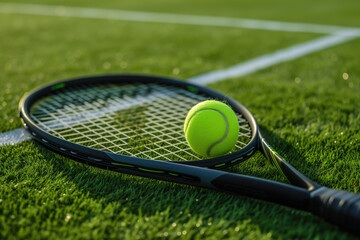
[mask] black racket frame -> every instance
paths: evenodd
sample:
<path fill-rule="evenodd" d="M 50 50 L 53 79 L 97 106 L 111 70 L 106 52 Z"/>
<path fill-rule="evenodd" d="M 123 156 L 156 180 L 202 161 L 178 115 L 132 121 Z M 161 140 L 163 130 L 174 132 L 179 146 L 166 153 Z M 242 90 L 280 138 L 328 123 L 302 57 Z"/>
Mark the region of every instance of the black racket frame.
<path fill-rule="evenodd" d="M 258 148 L 258 128 L 254 118 L 250 112 L 242 105 L 233 99 L 213 90 L 197 85 L 178 80 L 163 77 L 140 75 L 105 75 L 101 76 L 85 77 L 75 79 L 57 82 L 38 89 L 29 94 L 25 95 L 20 102 L 19 107 L 19 113 L 25 127 L 29 129 L 34 138 L 53 150 L 76 160 L 84 161 L 89 164 L 104 168 L 113 167 L 111 158 L 103 154 L 103 151 L 94 149 L 84 146 L 53 136 L 37 126 L 31 118 L 30 113 L 30 108 L 35 102 L 44 97 L 55 92 L 80 85 L 87 84 L 107 83 L 111 84 L 122 83 L 155 83 L 171 85 L 185 89 L 189 91 L 196 91 L 207 95 L 211 98 L 216 99 L 220 101 L 224 101 L 236 111 L 241 112 L 243 116 L 248 122 L 252 130 L 252 136 L 248 144 L 243 148 L 235 152 L 219 157 L 210 159 L 191 161 L 172 161 L 174 162 L 189 165 L 220 169 L 226 168 L 244 161 L 252 156 L 254 149 Z M 122 155 L 125 159 L 129 156 Z"/>
<path fill-rule="evenodd" d="M 294 208 L 311 212 L 349 231 L 360 234 L 360 195 L 344 191 L 331 189 L 318 185 L 302 174 L 281 158 L 279 154 L 274 151 L 262 136 L 254 117 L 245 107 L 236 101 L 213 90 L 187 82 L 164 77 L 140 75 L 106 75 L 104 76 L 86 77 L 63 81 L 48 85 L 24 96 L 20 103 L 20 116 L 24 125 L 30 132 L 36 140 L 53 151 L 83 163 L 123 173 L 214 189 L 222 191 L 226 191 L 273 202 Z M 237 112 L 241 113 L 248 122 L 252 130 L 252 136 L 248 145 L 238 151 L 222 157 L 198 161 L 180 162 L 169 162 L 139 158 L 106 152 L 90 148 L 58 138 L 44 131 L 33 122 L 30 115 L 30 108 L 38 100 L 52 93 L 81 84 L 100 83 L 122 83 L 126 82 L 157 83 L 167 84 L 206 94 L 215 99 L 225 101 Z M 225 168 L 241 162 L 251 157 L 259 149 L 279 171 L 290 181 L 291 185 L 245 175 L 228 173 L 207 168 Z"/>

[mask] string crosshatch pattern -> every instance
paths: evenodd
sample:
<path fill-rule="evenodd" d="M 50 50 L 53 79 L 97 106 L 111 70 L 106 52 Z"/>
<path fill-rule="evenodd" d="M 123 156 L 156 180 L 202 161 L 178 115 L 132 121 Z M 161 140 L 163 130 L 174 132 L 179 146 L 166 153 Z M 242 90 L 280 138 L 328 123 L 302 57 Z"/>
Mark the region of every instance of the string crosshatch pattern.
<path fill-rule="evenodd" d="M 92 148 L 113 153 L 142 158 L 171 161 L 181 161 L 202 160 L 203 157 L 196 155 L 189 147 L 186 142 L 183 131 L 183 124 L 188 111 L 199 102 L 209 99 L 205 94 L 194 93 L 189 89 L 178 88 L 170 85 L 155 83 L 150 84 L 138 83 L 132 83 L 116 84 L 110 83 L 108 84 L 94 84 L 78 86 L 66 91 L 58 90 L 55 94 L 45 97 L 31 108 L 30 113 L 36 124 L 44 130 L 59 138 Z M 252 132 L 248 122 L 237 112 L 240 128 L 238 141 L 232 152 L 236 151 L 247 145 L 251 138 Z"/>
<path fill-rule="evenodd" d="M 65 81 L 46 86 L 24 96 L 20 103 L 20 116 L 34 138 L 52 151 L 90 165 L 123 173 L 235 193 L 280 204 L 297 209 L 310 212 L 349 231 L 359 233 L 360 211 L 360 195 L 346 191 L 327 188 L 316 183 L 298 171 L 281 157 L 267 142 L 262 135 L 256 120 L 249 110 L 239 102 L 213 90 L 183 81 L 155 76 L 129 75 L 110 75 L 79 78 Z M 232 152 L 223 156 L 209 159 L 202 159 L 191 151 L 186 142 L 183 131 L 183 123 L 188 111 L 199 102 L 208 99 L 216 99 L 228 103 L 237 115 L 240 127 L 238 141 Z M 257 152 L 262 153 L 291 184 L 286 184 L 252 176 L 219 171 L 248 159 Z"/>

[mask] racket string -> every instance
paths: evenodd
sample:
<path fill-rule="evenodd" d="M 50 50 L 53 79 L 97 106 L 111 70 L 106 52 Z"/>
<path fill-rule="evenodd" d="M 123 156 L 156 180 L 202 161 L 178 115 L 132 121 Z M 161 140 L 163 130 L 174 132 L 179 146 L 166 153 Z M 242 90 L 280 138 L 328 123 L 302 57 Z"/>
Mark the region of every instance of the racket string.
<path fill-rule="evenodd" d="M 187 90 L 168 85 L 130 83 L 121 85 L 115 84 L 78 86 L 70 90 L 59 91 L 55 94 L 45 98 L 31 109 L 31 115 L 36 123 L 46 131 L 60 138 L 93 148 L 114 153 L 152 159 L 186 161 L 204 159 L 194 154 L 187 144 L 183 132 L 183 123 L 190 108 L 199 102 L 209 98 L 204 95 L 196 94 Z M 251 137 L 252 132 L 248 122 L 238 113 L 240 129 L 239 140 L 236 145 L 234 151 L 246 146 Z"/>

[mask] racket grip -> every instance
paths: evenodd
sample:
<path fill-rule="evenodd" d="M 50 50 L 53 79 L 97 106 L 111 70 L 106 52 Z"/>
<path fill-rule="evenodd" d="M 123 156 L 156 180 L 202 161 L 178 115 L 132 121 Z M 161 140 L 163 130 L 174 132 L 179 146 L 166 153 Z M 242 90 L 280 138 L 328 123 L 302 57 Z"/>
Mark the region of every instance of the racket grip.
<path fill-rule="evenodd" d="M 360 234 L 360 195 L 358 194 L 345 191 L 332 189 L 324 187 L 322 187 L 311 192 L 311 211 L 316 215 L 323 218 L 327 221 L 339 226 L 339 227 L 354 233 Z"/>

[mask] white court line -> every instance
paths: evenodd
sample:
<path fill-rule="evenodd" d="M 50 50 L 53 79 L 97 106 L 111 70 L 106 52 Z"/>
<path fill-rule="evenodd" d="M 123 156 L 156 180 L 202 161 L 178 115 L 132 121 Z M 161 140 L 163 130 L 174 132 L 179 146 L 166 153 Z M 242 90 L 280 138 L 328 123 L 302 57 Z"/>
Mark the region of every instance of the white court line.
<path fill-rule="evenodd" d="M 22 142 L 28 140 L 32 139 L 32 137 L 30 133 L 24 128 L 20 128 L 15 130 L 10 131 L 0 134 L 0 146 L 5 145 L 14 145 Z"/>
<path fill-rule="evenodd" d="M 67 17 L 120 20 L 142 22 L 150 22 L 176 24 L 211 26 L 242 28 L 268 30 L 273 31 L 302 32 L 328 34 L 345 30 L 360 31 L 360 28 L 344 27 L 318 24 L 298 23 L 249 19 L 221 17 L 190 15 L 146 12 L 132 11 L 116 10 L 92 8 L 76 7 L 49 5 L 15 3 L 0 3 L 0 13 L 30 14 L 31 15 L 58 16 Z"/>
<path fill-rule="evenodd" d="M 231 78 L 244 76 L 277 64 L 280 63 L 293 60 L 301 57 L 330 47 L 335 46 L 359 37 L 359 33 L 349 32 L 347 34 L 343 33 L 338 35 L 336 34 L 323 37 L 283 49 L 270 54 L 267 54 L 247 61 L 226 69 L 215 71 L 210 72 L 188 79 L 190 82 L 202 85 L 208 84 L 220 81 Z"/>
<path fill-rule="evenodd" d="M 193 16 L 169 14 L 136 12 L 112 10 L 66 7 L 47 6 L 43 5 L 19 4 L 0 3 L 0 13 L 16 13 L 55 16 L 76 17 L 87 18 L 110 19 L 133 21 L 170 23 L 200 25 L 230 27 L 247 28 L 268 30 L 302 32 L 325 33 L 332 33 L 330 35 L 297 45 L 255 58 L 227 69 L 206 73 L 189 79 L 189 81 L 199 84 L 207 84 L 212 83 L 230 78 L 244 76 L 279 63 L 296 59 L 311 53 L 344 43 L 353 39 L 360 37 L 360 33 L 359 28 L 347 28 L 332 26 L 313 24 L 291 23 L 230 18 Z M 23 128 L 0 134 L 0 146 L 9 144 L 14 145 L 31 139 L 31 135 Z"/>

